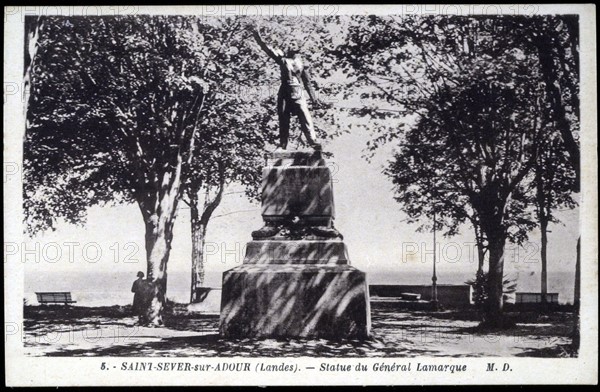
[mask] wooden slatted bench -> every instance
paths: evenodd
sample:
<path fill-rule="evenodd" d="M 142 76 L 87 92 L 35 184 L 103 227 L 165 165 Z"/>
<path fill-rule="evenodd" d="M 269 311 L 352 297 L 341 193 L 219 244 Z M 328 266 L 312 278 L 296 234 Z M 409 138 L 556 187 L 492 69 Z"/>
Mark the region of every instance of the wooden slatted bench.
<path fill-rule="evenodd" d="M 52 304 L 61 304 L 68 305 L 72 303 L 76 303 L 77 301 L 72 300 L 71 293 L 69 292 L 36 292 L 37 300 L 41 305 Z"/>
<path fill-rule="evenodd" d="M 400 298 L 404 300 L 413 301 L 417 301 L 421 299 L 421 294 L 413 293 L 400 293 Z"/>

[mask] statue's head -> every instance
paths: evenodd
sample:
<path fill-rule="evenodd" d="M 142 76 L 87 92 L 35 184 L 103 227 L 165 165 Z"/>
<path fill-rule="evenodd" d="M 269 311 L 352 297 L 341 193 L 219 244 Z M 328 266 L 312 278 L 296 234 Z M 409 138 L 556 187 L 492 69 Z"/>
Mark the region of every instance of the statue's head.
<path fill-rule="evenodd" d="M 287 46 L 286 57 L 289 58 L 293 58 L 300 53 L 298 45 L 295 43 L 290 43 L 288 47 Z"/>
<path fill-rule="evenodd" d="M 141 271 L 140 270 L 137 274 L 137 277 L 142 278 L 144 277 L 144 273 Z"/>

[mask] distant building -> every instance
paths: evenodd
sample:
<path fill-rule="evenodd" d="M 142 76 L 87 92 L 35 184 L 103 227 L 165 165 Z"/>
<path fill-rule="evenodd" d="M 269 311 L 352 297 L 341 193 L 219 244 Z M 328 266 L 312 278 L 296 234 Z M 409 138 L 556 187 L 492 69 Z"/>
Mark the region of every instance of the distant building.
<path fill-rule="evenodd" d="M 542 297 L 541 293 L 533 292 L 516 292 L 515 301 L 516 304 L 523 303 L 542 303 Z M 558 303 L 558 299 L 559 293 L 547 293 L 546 298 L 548 303 Z"/>

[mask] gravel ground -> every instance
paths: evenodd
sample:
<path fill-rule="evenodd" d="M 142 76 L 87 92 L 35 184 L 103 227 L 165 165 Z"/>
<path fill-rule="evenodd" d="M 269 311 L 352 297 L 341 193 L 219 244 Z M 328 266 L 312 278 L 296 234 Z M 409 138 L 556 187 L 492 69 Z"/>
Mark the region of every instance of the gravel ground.
<path fill-rule="evenodd" d="M 27 356 L 92 356 L 221 357 L 485 357 L 493 356 L 500 357 L 522 356 L 527 357 L 569 357 L 573 317 L 570 312 L 556 312 L 543 315 L 532 312 L 509 314 L 517 324 L 509 330 L 490 332 L 478 331 L 478 316 L 472 311 L 447 311 L 438 312 L 398 310 L 393 307 L 372 303 L 372 337 L 368 340 L 278 339 L 253 339 L 223 340 L 218 335 L 218 315 L 203 314 L 188 312 L 184 305 L 175 305 L 165 318 L 165 327 L 149 328 L 136 325 L 136 318 L 131 316 L 129 307 L 120 306 L 91 308 L 86 307 L 26 306 L 24 310 L 24 348 Z"/>

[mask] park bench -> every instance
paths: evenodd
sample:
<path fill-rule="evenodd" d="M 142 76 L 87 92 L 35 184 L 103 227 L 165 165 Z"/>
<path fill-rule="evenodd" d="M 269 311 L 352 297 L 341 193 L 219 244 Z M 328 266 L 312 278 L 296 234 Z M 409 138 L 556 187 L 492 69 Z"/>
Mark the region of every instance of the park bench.
<path fill-rule="evenodd" d="M 416 301 L 420 300 L 421 296 L 421 294 L 411 293 L 400 293 L 400 295 L 401 299 L 409 301 Z"/>
<path fill-rule="evenodd" d="M 37 300 L 41 305 L 52 304 L 61 304 L 68 305 L 72 303 L 76 303 L 77 301 L 72 300 L 71 293 L 69 292 L 36 292 Z"/>

